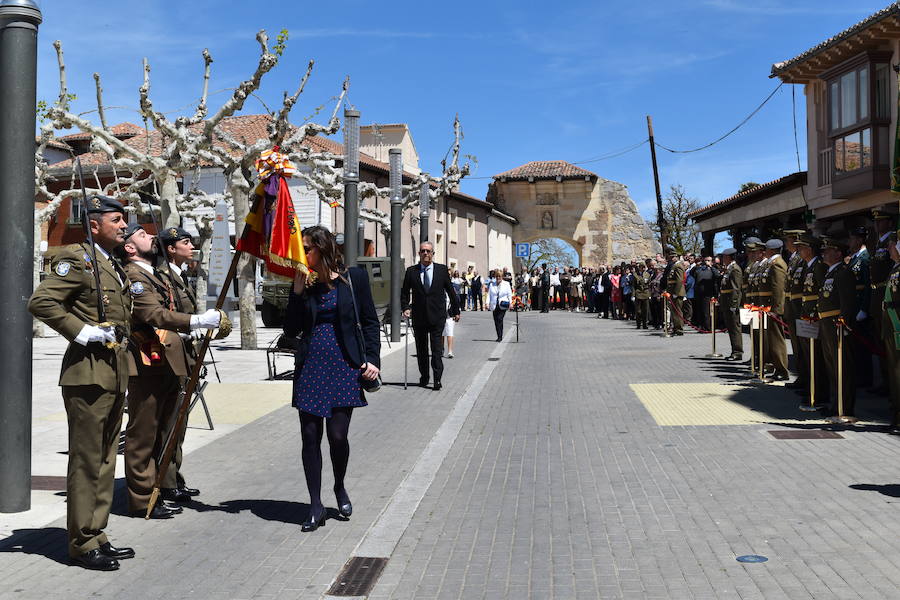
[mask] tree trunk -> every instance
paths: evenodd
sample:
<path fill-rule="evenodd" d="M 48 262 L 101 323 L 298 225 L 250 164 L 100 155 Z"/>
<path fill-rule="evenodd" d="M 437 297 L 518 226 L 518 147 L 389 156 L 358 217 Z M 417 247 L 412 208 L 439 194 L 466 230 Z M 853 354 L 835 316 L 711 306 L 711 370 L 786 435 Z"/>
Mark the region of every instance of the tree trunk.
<path fill-rule="evenodd" d="M 33 263 L 33 290 L 40 284 L 40 277 L 43 267 L 43 255 L 40 250 L 40 246 L 42 235 L 42 222 L 37 216 L 34 220 L 34 225 L 33 236 L 34 240 Z M 33 337 L 45 337 L 44 323 L 37 319 L 33 319 Z"/>
<path fill-rule="evenodd" d="M 240 260 L 238 266 L 238 282 L 241 338 L 241 349 L 257 349 L 256 322 L 255 258 L 245 254 Z M 249 184 L 243 176 L 240 169 L 236 169 L 229 177 L 229 189 L 234 205 L 234 212 L 235 234 L 236 238 L 240 236 L 249 210 Z"/>
<path fill-rule="evenodd" d="M 180 215 L 177 208 L 176 201 L 179 194 L 175 173 L 167 171 L 164 179 L 159 182 L 160 186 L 160 196 L 161 224 L 163 228 L 175 227 L 179 227 L 181 223 Z"/>
<path fill-rule="evenodd" d="M 211 246 L 211 231 L 206 228 L 199 229 L 198 243 L 201 259 L 197 272 L 196 289 L 196 296 L 198 300 L 200 310 L 205 310 L 208 286 L 208 274 Z"/>

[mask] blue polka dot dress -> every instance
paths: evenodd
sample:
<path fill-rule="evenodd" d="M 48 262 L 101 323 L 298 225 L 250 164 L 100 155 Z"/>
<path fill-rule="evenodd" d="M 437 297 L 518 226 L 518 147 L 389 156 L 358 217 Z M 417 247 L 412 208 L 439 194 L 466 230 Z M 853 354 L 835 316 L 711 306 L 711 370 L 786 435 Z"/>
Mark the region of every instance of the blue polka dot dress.
<path fill-rule="evenodd" d="M 301 371 L 295 373 L 293 389 L 293 405 L 299 410 L 313 415 L 330 418 L 333 407 L 359 407 L 367 405 L 359 381 L 360 371 L 346 361 L 337 340 L 335 329 L 335 320 L 337 316 L 337 289 L 328 289 L 323 285 L 321 290 L 311 290 L 317 303 L 317 312 L 316 323 L 311 336 L 308 357 Z"/>

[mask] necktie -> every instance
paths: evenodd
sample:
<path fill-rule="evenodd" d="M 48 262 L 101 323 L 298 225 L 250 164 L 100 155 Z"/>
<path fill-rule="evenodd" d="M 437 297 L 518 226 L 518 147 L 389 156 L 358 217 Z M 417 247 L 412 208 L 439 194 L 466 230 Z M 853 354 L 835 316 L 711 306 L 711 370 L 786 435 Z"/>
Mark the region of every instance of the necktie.
<path fill-rule="evenodd" d="M 423 268 L 423 286 L 426 293 L 430 291 L 431 281 L 429 274 L 428 268 Z"/>

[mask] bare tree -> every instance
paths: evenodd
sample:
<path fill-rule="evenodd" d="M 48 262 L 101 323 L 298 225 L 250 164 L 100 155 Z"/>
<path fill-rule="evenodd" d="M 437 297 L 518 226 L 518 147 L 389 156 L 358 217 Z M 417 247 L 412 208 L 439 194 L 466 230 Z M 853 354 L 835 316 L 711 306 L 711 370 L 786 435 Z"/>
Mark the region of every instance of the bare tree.
<path fill-rule="evenodd" d="M 682 185 L 674 183 L 663 200 L 663 214 L 669 234 L 669 243 L 679 254 L 692 253 L 700 253 L 702 246 L 702 241 L 700 233 L 694 229 L 689 217 L 690 213 L 701 208 L 699 199 L 688 197 Z M 651 229 L 658 234 L 658 227 L 657 223 L 650 223 Z"/>
<path fill-rule="evenodd" d="M 572 250 L 566 243 L 555 238 L 543 238 L 530 243 L 530 255 L 523 260 L 526 270 L 530 272 L 534 268 L 539 265 L 545 263 L 551 266 L 559 266 L 564 267 L 571 266 L 573 261 Z"/>

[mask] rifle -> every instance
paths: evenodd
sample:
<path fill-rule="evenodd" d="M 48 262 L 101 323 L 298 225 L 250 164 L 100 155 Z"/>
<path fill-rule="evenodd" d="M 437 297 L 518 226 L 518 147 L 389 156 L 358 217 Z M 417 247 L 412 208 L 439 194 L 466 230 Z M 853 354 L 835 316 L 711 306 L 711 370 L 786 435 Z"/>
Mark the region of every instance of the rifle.
<path fill-rule="evenodd" d="M 173 457 L 178 436 L 174 435 L 175 431 L 180 431 L 185 424 L 191 400 L 194 395 L 203 367 L 203 362 L 213 336 L 213 330 L 209 328 L 204 336 L 196 357 L 188 382 L 181 391 L 179 397 L 177 419 L 165 447 L 160 461 L 146 513 L 145 519 L 149 519 L 152 511 L 159 497 L 162 482 Z M 230 287 L 236 275 L 238 263 L 243 253 L 236 250 L 224 282 L 217 298 L 215 308 L 221 311 Z M 250 210 L 250 215 L 257 211 L 262 200 L 261 196 L 256 196 Z M 241 235 L 241 239 L 245 238 L 250 229 L 250 225 L 245 223 Z"/>
<path fill-rule="evenodd" d="M 113 327 L 113 324 L 107 321 L 105 307 L 103 301 L 103 296 L 99 270 L 100 268 L 97 258 L 96 248 L 93 237 L 88 216 L 88 206 L 87 195 L 80 158 L 76 156 L 76 162 L 81 188 L 83 193 L 82 200 L 82 220 L 86 238 L 90 248 L 93 271 L 97 296 L 98 325 L 101 327 Z M 105 347 L 112 349 L 120 345 L 116 342 L 106 342 Z M 74 204 L 74 197 L 72 201 Z"/>

